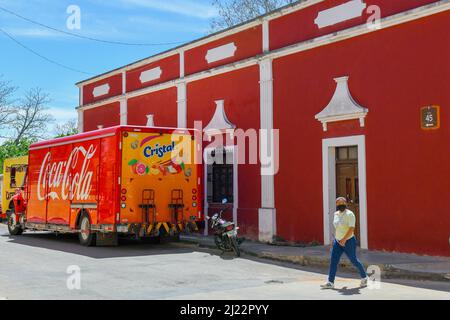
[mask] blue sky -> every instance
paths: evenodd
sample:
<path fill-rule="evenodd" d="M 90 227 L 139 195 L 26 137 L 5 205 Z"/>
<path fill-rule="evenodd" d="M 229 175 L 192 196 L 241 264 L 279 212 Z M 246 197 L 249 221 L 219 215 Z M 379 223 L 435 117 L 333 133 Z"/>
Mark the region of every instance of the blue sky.
<path fill-rule="evenodd" d="M 0 6 L 28 18 L 53 27 L 91 37 L 112 41 L 139 43 L 166 43 L 191 41 L 208 33 L 211 19 L 217 14 L 211 4 L 211 0 L 68 0 L 0 0 Z M 13 16 L 0 10 L 0 27 L 26 46 L 51 59 L 68 66 L 96 75 L 171 48 L 174 45 L 156 46 L 125 46 L 104 44 L 76 38 L 43 28 Z M 30 88 L 39 87 L 50 94 L 51 100 L 49 106 L 57 122 L 63 122 L 71 118 L 76 119 L 75 108 L 78 104 L 78 90 L 74 83 L 92 76 L 73 72 L 49 63 L 23 49 L 0 32 L 0 73 L 4 80 L 9 80 L 20 89 L 17 96 Z M 81 30 L 67 30 L 66 23 L 69 16 L 66 10 L 71 5 L 77 5 L 81 10 Z"/>

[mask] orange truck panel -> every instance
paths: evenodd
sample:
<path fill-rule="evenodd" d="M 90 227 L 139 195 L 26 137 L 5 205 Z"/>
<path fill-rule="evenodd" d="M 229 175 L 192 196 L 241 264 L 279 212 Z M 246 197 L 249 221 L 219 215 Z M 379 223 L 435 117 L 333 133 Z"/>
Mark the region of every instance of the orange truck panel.
<path fill-rule="evenodd" d="M 145 210 L 138 207 L 149 197 L 144 191 L 153 193 L 155 211 L 149 220 L 153 222 L 160 222 L 175 223 L 173 208 L 172 204 L 180 204 L 184 205 L 179 210 L 177 219 L 186 222 L 201 219 L 201 200 L 198 195 L 201 190 L 201 180 L 199 174 L 198 166 L 195 162 L 196 152 L 196 146 L 189 131 L 169 133 L 162 134 L 158 132 L 151 133 L 137 132 L 126 133 L 123 138 L 122 187 L 126 193 L 122 196 L 127 199 L 121 203 L 126 207 L 121 209 L 121 222 L 125 223 L 141 221 Z"/>

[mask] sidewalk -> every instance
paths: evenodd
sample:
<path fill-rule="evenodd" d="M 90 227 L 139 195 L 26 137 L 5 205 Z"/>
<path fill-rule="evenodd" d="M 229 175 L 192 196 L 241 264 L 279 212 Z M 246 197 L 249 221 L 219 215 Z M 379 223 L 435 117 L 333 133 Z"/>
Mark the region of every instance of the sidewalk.
<path fill-rule="evenodd" d="M 359 250 L 358 256 L 366 268 L 371 265 L 375 265 L 381 268 L 383 278 L 395 278 L 421 280 L 446 281 L 450 281 L 450 258 L 426 256 L 420 256 L 412 254 L 383 252 L 379 251 Z M 245 241 L 241 246 L 241 251 L 247 254 L 261 258 L 284 262 L 294 263 L 303 266 L 328 268 L 330 260 L 330 247 L 326 246 L 310 247 L 299 247 L 272 245 L 249 241 Z M 215 248 L 214 239 L 211 237 L 207 237 L 195 235 L 182 235 L 181 241 L 197 244 L 202 247 Z M 339 267 L 342 270 L 354 270 L 353 266 L 344 254 Z"/>

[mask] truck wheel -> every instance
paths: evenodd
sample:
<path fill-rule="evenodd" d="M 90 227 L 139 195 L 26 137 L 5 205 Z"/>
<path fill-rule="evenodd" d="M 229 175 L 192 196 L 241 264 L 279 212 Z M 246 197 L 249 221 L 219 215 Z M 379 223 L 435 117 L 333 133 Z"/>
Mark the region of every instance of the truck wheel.
<path fill-rule="evenodd" d="M 20 224 L 17 220 L 17 217 L 15 213 L 11 213 L 9 216 L 8 221 L 8 230 L 10 234 L 14 236 L 23 234 L 23 230 Z"/>
<path fill-rule="evenodd" d="M 79 239 L 81 245 L 89 247 L 90 246 L 94 246 L 95 244 L 95 233 L 91 231 L 91 225 L 89 217 L 87 214 L 83 214 L 80 224 Z"/>

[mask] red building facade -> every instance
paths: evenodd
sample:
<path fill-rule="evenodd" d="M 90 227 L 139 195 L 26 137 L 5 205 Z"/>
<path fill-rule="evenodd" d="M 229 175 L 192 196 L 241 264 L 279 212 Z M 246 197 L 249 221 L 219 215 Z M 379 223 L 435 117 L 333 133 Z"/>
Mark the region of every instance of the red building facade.
<path fill-rule="evenodd" d="M 309 0 L 282 9 L 239 26 L 79 83 L 80 92 L 79 121 L 80 131 L 89 131 L 119 124 L 146 125 L 148 115 L 153 115 L 155 127 L 194 127 L 196 121 L 226 129 L 278 130 L 273 147 L 279 150 L 278 170 L 272 174 L 265 173 L 263 164 L 240 164 L 235 159 L 244 151 L 232 142 L 225 148 L 232 164 L 225 166 L 205 166 L 205 211 L 215 210 L 219 197 L 225 195 L 232 199 L 229 212 L 247 237 L 271 242 L 275 237 L 295 242 L 328 244 L 332 240 L 330 218 L 334 210 L 334 198 L 346 195 L 358 217 L 357 234 L 362 248 L 450 256 L 450 125 L 450 62 L 450 2 L 446 0 Z M 205 140 L 205 154 L 215 152 Z"/>

